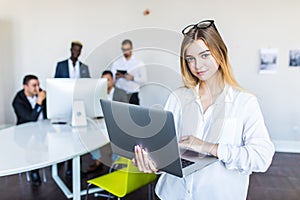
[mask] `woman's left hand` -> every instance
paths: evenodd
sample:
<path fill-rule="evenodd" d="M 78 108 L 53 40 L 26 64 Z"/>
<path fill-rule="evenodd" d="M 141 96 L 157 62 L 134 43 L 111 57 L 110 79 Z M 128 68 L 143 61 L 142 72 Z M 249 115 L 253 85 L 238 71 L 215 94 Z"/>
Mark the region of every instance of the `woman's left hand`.
<path fill-rule="evenodd" d="M 210 154 L 217 157 L 217 152 L 218 144 L 214 144 L 212 143 L 206 142 L 194 136 L 190 135 L 186 136 L 184 136 L 180 139 L 179 144 L 180 147 L 186 149 L 194 151 L 199 153 L 206 154 Z"/>
<path fill-rule="evenodd" d="M 139 170 L 140 171 L 146 173 L 154 173 L 158 172 L 158 169 L 156 168 L 156 164 L 150 157 L 147 151 L 140 146 L 138 145 L 137 144 L 134 148 L 135 158 L 133 159 L 132 160 L 133 165 L 137 166 Z"/>

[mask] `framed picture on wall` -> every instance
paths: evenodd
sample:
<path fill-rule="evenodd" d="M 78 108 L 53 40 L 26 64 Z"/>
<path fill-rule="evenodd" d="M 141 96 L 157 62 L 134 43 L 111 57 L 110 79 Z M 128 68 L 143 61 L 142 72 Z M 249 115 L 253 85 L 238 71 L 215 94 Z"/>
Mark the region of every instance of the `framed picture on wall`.
<path fill-rule="evenodd" d="M 277 69 L 278 51 L 278 49 L 260 49 L 260 64 L 259 73 L 265 74 L 268 73 L 276 73 Z"/>
<path fill-rule="evenodd" d="M 296 50 L 290 50 L 289 53 L 289 66 L 292 67 L 300 67 L 300 49 Z"/>

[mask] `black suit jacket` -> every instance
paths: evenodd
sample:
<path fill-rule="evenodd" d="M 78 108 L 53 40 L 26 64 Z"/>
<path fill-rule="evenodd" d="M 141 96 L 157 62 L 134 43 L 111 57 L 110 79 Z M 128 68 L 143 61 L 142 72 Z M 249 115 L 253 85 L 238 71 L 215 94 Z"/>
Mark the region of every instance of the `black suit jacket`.
<path fill-rule="evenodd" d="M 30 103 L 25 95 L 24 90 L 22 90 L 18 92 L 15 97 L 12 104 L 16 115 L 17 117 L 17 125 L 20 124 L 24 124 L 22 123 L 37 121 L 39 115 L 43 110 L 43 118 L 46 119 L 47 119 L 46 103 L 46 100 L 43 101 L 42 106 L 39 106 L 37 103 L 34 109 L 32 109 L 32 107 Z"/>
<path fill-rule="evenodd" d="M 69 71 L 68 59 L 57 63 L 55 74 L 54 78 L 70 78 Z M 80 78 L 90 78 L 90 76 L 88 66 L 80 62 L 79 61 L 80 65 L 79 67 L 80 71 Z"/>

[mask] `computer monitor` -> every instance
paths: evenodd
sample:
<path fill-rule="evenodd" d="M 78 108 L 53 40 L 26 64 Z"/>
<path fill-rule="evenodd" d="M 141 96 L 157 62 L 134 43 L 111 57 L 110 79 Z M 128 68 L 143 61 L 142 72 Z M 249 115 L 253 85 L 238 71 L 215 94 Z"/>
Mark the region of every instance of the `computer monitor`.
<path fill-rule="evenodd" d="M 107 79 L 102 79 L 83 78 L 79 79 L 59 78 L 51 78 L 46 80 L 47 101 L 47 115 L 48 119 L 59 122 L 70 122 L 72 117 L 73 105 L 73 101 L 83 101 L 87 117 L 93 118 L 98 117 L 103 117 L 103 115 L 100 103 L 100 99 L 107 99 Z"/>

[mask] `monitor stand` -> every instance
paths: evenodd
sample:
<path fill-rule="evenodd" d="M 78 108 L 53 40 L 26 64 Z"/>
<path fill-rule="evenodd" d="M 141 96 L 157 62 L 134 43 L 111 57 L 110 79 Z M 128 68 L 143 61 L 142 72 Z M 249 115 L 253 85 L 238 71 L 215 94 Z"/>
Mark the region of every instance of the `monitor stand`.
<path fill-rule="evenodd" d="M 84 101 L 79 100 L 75 100 L 73 103 L 72 114 L 72 120 L 71 125 L 74 127 L 83 126 L 87 126 L 87 121 L 85 108 Z"/>

